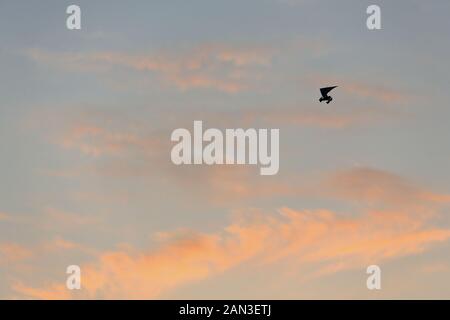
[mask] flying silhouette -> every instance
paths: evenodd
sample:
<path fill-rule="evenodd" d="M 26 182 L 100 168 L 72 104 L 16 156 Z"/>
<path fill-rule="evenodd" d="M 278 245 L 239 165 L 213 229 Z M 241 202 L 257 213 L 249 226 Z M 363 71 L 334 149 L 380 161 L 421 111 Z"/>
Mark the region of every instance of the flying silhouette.
<path fill-rule="evenodd" d="M 327 94 L 332 90 L 338 86 L 333 86 L 331 87 L 325 87 L 320 89 L 320 90 L 322 97 L 318 100 L 321 102 L 325 100 L 328 105 L 333 99 L 332 97 Z"/>

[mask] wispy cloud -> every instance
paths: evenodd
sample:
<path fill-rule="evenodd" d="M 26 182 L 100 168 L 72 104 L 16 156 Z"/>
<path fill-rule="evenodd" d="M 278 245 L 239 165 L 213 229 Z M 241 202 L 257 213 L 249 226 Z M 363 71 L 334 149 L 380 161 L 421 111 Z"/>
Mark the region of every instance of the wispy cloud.
<path fill-rule="evenodd" d="M 19 262 L 23 260 L 31 258 L 33 254 L 32 250 L 22 245 L 14 243 L 0 243 L 0 264 L 9 264 Z"/>
<path fill-rule="evenodd" d="M 310 77 L 309 81 L 317 87 L 334 84 L 339 86 L 339 90 L 343 91 L 349 95 L 355 97 L 374 100 L 385 104 L 404 103 L 409 101 L 412 97 L 411 92 L 405 92 L 403 88 L 398 88 L 398 86 L 390 86 L 378 80 L 361 80 L 353 78 L 349 78 L 348 76 L 329 76 L 315 75 Z"/>
<path fill-rule="evenodd" d="M 148 251 L 141 251 L 130 247 L 99 253 L 95 260 L 83 266 L 83 296 L 90 298 L 157 298 L 179 287 L 191 284 L 230 271 L 235 267 L 248 263 L 254 268 L 269 266 L 278 261 L 287 261 L 298 270 L 309 270 L 304 278 L 311 279 L 344 270 L 363 268 L 369 264 L 380 264 L 387 260 L 420 253 L 432 246 L 450 240 L 450 229 L 435 227 L 434 222 L 439 213 L 438 207 L 443 203 L 427 195 L 436 193 L 415 186 L 402 177 L 376 169 L 358 168 L 336 173 L 324 182 L 331 190 L 324 190 L 324 194 L 331 193 L 347 201 L 358 201 L 364 205 L 355 212 L 332 211 L 327 209 L 299 210 L 287 207 L 281 207 L 275 215 L 256 209 L 240 209 L 229 224 L 214 232 L 204 232 L 185 229 L 158 233 L 159 247 Z M 15 290 L 26 294 L 26 290 Z"/>
<path fill-rule="evenodd" d="M 165 83 L 171 84 L 181 90 L 185 90 L 194 88 L 213 89 L 229 93 L 235 93 L 247 89 L 253 76 L 254 68 L 266 67 L 270 65 L 273 54 L 273 50 L 264 47 L 250 46 L 239 47 L 220 44 L 208 44 L 196 47 L 182 54 L 166 52 L 154 54 L 131 54 L 116 52 L 50 52 L 37 49 L 29 50 L 26 54 L 35 61 L 66 70 L 82 72 L 107 72 L 116 67 L 123 67 L 131 70 L 156 74 Z"/>
<path fill-rule="evenodd" d="M 382 170 L 366 167 L 357 167 L 347 170 L 343 170 L 335 173 L 326 179 L 325 185 L 329 187 L 334 196 L 342 197 L 348 200 L 353 200 L 365 204 L 381 204 L 393 206 L 409 207 L 419 205 L 428 206 L 431 204 L 441 204 L 450 203 L 450 195 L 446 194 L 439 194 L 421 187 L 406 179 L 398 175 Z"/>
<path fill-rule="evenodd" d="M 103 155 L 120 155 L 134 147 L 145 153 L 155 149 L 159 148 L 161 142 L 159 138 L 147 137 L 143 137 L 135 133 L 127 131 L 121 132 L 104 127 L 81 124 L 73 126 L 66 131 L 57 142 L 64 148 L 69 150 L 74 149 L 86 155 L 97 157 Z"/>
<path fill-rule="evenodd" d="M 234 267 L 245 262 L 253 263 L 253 268 L 287 258 L 299 268 L 316 265 L 316 272 L 309 275 L 313 277 L 348 269 L 361 268 L 370 263 L 381 263 L 385 260 L 422 252 L 431 245 L 448 240 L 450 236 L 450 230 L 429 227 L 421 220 L 419 224 L 412 215 L 407 219 L 395 219 L 405 213 L 392 212 L 381 217 L 375 212 L 369 213 L 357 218 L 342 218 L 338 213 L 326 210 L 297 211 L 289 208 L 281 208 L 278 215 L 264 215 L 259 213 L 237 219 L 217 233 L 201 233 L 197 232 L 169 234 L 160 249 L 149 253 L 120 251 L 105 252 L 98 257 L 96 262 L 83 266 L 83 287 L 87 298 L 155 298 L 177 287 L 198 281 L 230 270 Z"/>
<path fill-rule="evenodd" d="M 66 211 L 52 207 L 45 208 L 43 217 L 41 219 L 41 223 L 44 227 L 48 227 L 57 226 L 60 228 L 76 228 L 88 226 L 93 225 L 99 225 L 102 221 L 101 217 L 97 215 L 93 216 L 83 215 L 76 213 Z"/>
<path fill-rule="evenodd" d="M 59 300 L 68 299 L 71 297 L 70 293 L 64 285 L 53 285 L 46 289 L 42 289 L 34 288 L 27 286 L 20 282 L 15 282 L 12 286 L 13 291 L 21 295 L 21 298 L 26 297 L 29 299 L 53 300 Z"/>

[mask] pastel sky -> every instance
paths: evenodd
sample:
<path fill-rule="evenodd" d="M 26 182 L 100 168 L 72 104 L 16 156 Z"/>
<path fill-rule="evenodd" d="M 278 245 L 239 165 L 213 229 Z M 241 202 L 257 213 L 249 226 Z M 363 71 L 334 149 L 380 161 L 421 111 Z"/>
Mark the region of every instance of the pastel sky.
<path fill-rule="evenodd" d="M 275 0 L 67 1 L 0 1 L 0 298 L 7 299 L 220 299 L 341 299 L 450 298 L 450 150 L 449 29 L 450 2 L 446 0 L 349 1 Z M 259 167 L 243 165 L 215 166 L 175 166 L 170 159 L 170 133 L 177 128 L 192 128 L 194 120 L 201 120 L 207 128 L 280 128 L 280 172 L 274 176 L 259 176 Z M 366 27 L 366 6 L 377 2 L 382 11 L 382 31 L 369 31 Z M 382 271 L 382 291 L 366 289 L 366 266 L 378 264 Z M 70 291 L 65 287 L 67 265 L 82 267 L 82 290 Z M 82 30 L 66 30 L 66 8 L 75 3 L 82 9 Z M 330 105 L 318 103 L 320 86 L 338 85 Z"/>

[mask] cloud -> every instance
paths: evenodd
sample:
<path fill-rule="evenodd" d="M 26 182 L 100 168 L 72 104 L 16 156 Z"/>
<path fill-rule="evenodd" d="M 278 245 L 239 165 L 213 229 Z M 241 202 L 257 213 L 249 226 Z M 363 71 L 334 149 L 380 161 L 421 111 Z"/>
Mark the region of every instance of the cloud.
<path fill-rule="evenodd" d="M 5 219 L 0 219 L 9 224 L 26 225 L 29 227 L 42 229 L 47 231 L 51 230 L 55 231 L 59 231 L 80 228 L 84 228 L 90 226 L 94 226 L 98 227 L 102 224 L 103 220 L 101 216 L 95 216 L 71 212 L 66 211 L 50 206 L 43 209 L 39 215 L 31 215 L 21 214 L 17 216 L 5 215 Z"/>
<path fill-rule="evenodd" d="M 249 198 L 309 195 L 325 196 L 369 204 L 381 201 L 392 206 L 395 202 L 401 205 L 450 203 L 450 194 L 440 194 L 418 187 L 412 182 L 392 173 L 378 169 L 363 167 L 358 167 L 331 173 L 319 182 L 315 181 L 317 177 L 309 177 L 308 185 L 292 182 L 305 180 L 305 176 L 291 179 L 277 178 L 269 181 L 256 178 L 252 166 L 243 166 L 173 167 L 167 160 L 166 155 L 170 154 L 171 144 L 168 132 L 146 132 L 143 127 L 117 129 L 113 126 L 109 127 L 80 121 L 68 125 L 69 129 L 55 135 L 58 144 L 67 150 L 75 150 L 83 154 L 94 157 L 109 157 L 108 161 L 99 163 L 97 167 L 91 170 L 73 170 L 69 172 L 57 172 L 52 175 L 64 176 L 79 176 L 90 173 L 112 176 L 139 176 L 163 172 L 169 177 L 175 178 L 175 182 L 183 185 L 185 181 L 190 187 L 198 185 L 201 192 L 211 193 L 210 200 L 223 203 Z M 244 126 L 262 122 L 273 123 L 280 121 L 330 128 L 339 128 L 354 125 L 375 119 L 368 110 L 342 115 L 318 112 L 296 111 L 289 112 L 264 110 L 248 110 L 239 118 L 232 113 L 204 113 L 202 118 L 220 125 L 233 123 Z M 194 111 L 190 116 L 195 120 L 197 116 Z"/>
<path fill-rule="evenodd" d="M 47 207 L 45 210 L 45 215 L 43 225 L 48 226 L 52 226 L 56 225 L 61 228 L 62 226 L 69 227 L 81 227 L 89 225 L 95 225 L 101 223 L 102 219 L 97 216 L 93 216 L 83 215 L 65 211 L 51 207 Z"/>
<path fill-rule="evenodd" d="M 84 119 L 73 121 L 71 118 L 68 122 L 62 121 L 63 125 L 53 129 L 48 135 L 47 140 L 68 153 L 81 155 L 89 162 L 64 168 L 52 168 L 40 170 L 41 173 L 50 176 L 62 178 L 79 178 L 91 176 L 126 177 L 132 177 L 152 175 L 163 168 L 171 167 L 171 163 L 167 161 L 167 156 L 170 152 L 171 147 L 170 134 L 150 126 L 135 124 L 125 127 L 120 119 L 111 120 L 106 124 L 98 124 L 93 121 Z M 129 198 L 124 194 L 111 196 L 106 194 L 100 195 L 95 199 L 93 194 L 87 195 L 82 191 L 77 193 L 79 197 L 96 201 L 106 202 L 112 200 L 126 202 Z"/>
<path fill-rule="evenodd" d="M 250 200 L 265 199 L 294 196 L 301 194 L 303 188 L 285 179 L 280 178 L 276 179 L 269 179 L 265 176 L 260 176 L 257 167 L 249 165 L 243 166 L 225 165 L 219 166 L 212 166 L 208 168 L 197 167 L 193 166 L 185 169 L 181 168 L 173 168 L 167 173 L 173 179 L 174 183 L 181 186 L 185 189 L 189 190 L 190 195 L 206 201 L 215 206 L 219 206 L 232 207 Z"/>
<path fill-rule="evenodd" d="M 450 266 L 448 263 L 440 262 L 429 262 L 431 263 L 427 263 L 420 267 L 419 270 L 424 273 L 435 274 L 443 273 L 447 273 L 450 272 Z"/>
<path fill-rule="evenodd" d="M 368 167 L 357 167 L 330 173 L 324 177 L 299 177 L 290 175 L 291 179 L 280 177 L 271 180 L 258 178 L 251 166 L 214 166 L 202 167 L 194 166 L 174 167 L 167 158 L 173 144 L 169 140 L 169 131 L 150 132 L 143 126 L 134 125 L 130 128 L 117 127 L 117 121 L 110 121 L 108 126 L 99 125 L 91 121 L 79 120 L 67 125 L 68 129 L 63 129 L 61 133 L 53 134 L 58 144 L 66 150 L 75 150 L 83 154 L 94 157 L 108 157 L 107 161 L 103 161 L 90 171 L 84 170 L 73 170 L 68 173 L 55 173 L 59 176 L 80 176 L 92 173 L 116 177 L 149 175 L 164 172 L 165 177 L 173 178 L 173 182 L 182 186 L 186 185 L 190 191 L 211 194 L 208 198 L 214 202 L 224 203 L 260 197 L 276 198 L 282 196 L 292 197 L 302 195 L 337 198 L 355 203 L 374 204 L 382 202 L 386 205 L 411 205 L 416 204 L 433 205 L 450 203 L 450 194 L 441 194 L 422 188 L 411 181 L 390 172 Z M 185 119 L 189 117 L 207 119 L 206 123 L 218 123 L 224 126 L 230 123 L 235 123 L 236 127 L 281 121 L 330 128 L 339 128 L 363 123 L 367 118 L 374 119 L 369 110 L 362 111 L 351 114 L 322 113 L 317 111 L 295 110 L 288 112 L 284 110 L 273 111 L 266 109 L 260 110 L 247 110 L 239 117 L 233 113 L 210 112 L 201 114 L 185 114 L 181 118 Z M 297 183 L 308 179 L 307 183 Z M 174 127 L 183 124 L 173 123 Z"/>
<path fill-rule="evenodd" d="M 121 67 L 140 72 L 157 74 L 163 82 L 171 84 L 181 90 L 200 88 L 205 89 L 213 89 L 229 93 L 235 93 L 247 89 L 255 68 L 266 67 L 270 65 L 273 53 L 270 49 L 263 47 L 250 46 L 240 47 L 217 44 L 202 44 L 182 54 L 167 52 L 156 54 L 135 55 L 116 52 L 92 52 L 88 53 L 76 52 L 50 52 L 37 49 L 30 50 L 25 54 L 35 61 L 56 67 L 65 70 L 83 72 L 95 72 L 99 73 L 108 72 L 114 68 Z"/>
<path fill-rule="evenodd" d="M 65 239 L 59 236 L 56 236 L 49 240 L 38 243 L 28 246 L 10 242 L 6 242 L 0 243 L 0 264 L 14 264 L 47 254 L 52 253 L 73 250 L 81 251 L 90 255 L 97 253 L 94 249 L 85 246 Z"/>
<path fill-rule="evenodd" d="M 263 109 L 253 110 L 245 112 L 240 118 L 244 121 L 248 123 L 255 121 L 261 121 L 273 126 L 294 125 L 303 127 L 341 129 L 351 127 L 371 124 L 387 118 L 391 118 L 395 115 L 393 113 L 383 109 L 360 108 L 355 110 L 338 110 L 334 109 L 320 110 L 315 107 L 309 108 L 300 107 L 287 107 L 283 108 Z"/>
<path fill-rule="evenodd" d="M 353 168 L 336 172 L 318 184 L 325 188 L 322 195 L 337 197 L 345 201 L 358 201 L 362 206 L 354 210 L 336 211 L 326 209 L 298 210 L 288 207 L 282 207 L 275 213 L 269 213 L 256 209 L 242 209 L 235 211 L 231 221 L 221 229 L 209 232 L 184 229 L 157 233 L 155 238 L 160 244 L 150 250 L 141 251 L 129 246 L 94 254 L 95 259 L 83 266 L 83 298 L 106 298 L 135 299 L 156 298 L 169 294 L 173 290 L 228 272 L 239 266 L 248 265 L 252 268 L 268 268 L 281 261 L 291 269 L 300 270 L 306 281 L 350 269 L 363 269 L 370 264 L 381 264 L 389 260 L 420 253 L 450 239 L 450 229 L 435 226 L 440 206 L 445 205 L 447 197 L 417 186 L 404 178 L 385 171 L 369 168 Z M 43 289 L 44 294 L 52 294 L 51 290 Z M 28 296 L 25 290 L 15 290 Z M 246 191 L 236 190 L 238 194 Z"/>
<path fill-rule="evenodd" d="M 324 185 L 328 187 L 332 195 L 365 204 L 382 204 L 409 207 L 418 205 L 443 204 L 450 203 L 450 195 L 436 193 L 420 187 L 405 178 L 389 172 L 377 169 L 365 167 L 358 167 L 347 170 L 342 170 L 334 173 L 325 179 Z"/>
<path fill-rule="evenodd" d="M 104 127 L 95 126 L 82 124 L 78 124 L 71 127 L 62 137 L 58 142 L 63 147 L 66 149 L 75 149 L 86 155 L 97 157 L 104 155 L 119 155 L 132 147 L 138 148 L 142 151 L 151 150 L 159 147 L 160 141 L 159 139 L 150 137 L 143 137 L 131 132 L 117 132 Z"/>
<path fill-rule="evenodd" d="M 7 214 L 2 212 L 0 212 L 0 220 L 9 220 L 10 218 L 11 217 Z"/>
<path fill-rule="evenodd" d="M 417 182 L 388 171 L 375 168 L 361 166 L 319 174 L 302 175 L 290 172 L 269 179 L 259 176 L 255 167 L 249 166 L 225 166 L 176 168 L 169 172 L 176 182 L 193 193 L 197 192 L 202 199 L 207 195 L 207 200 L 214 204 L 225 205 L 235 205 L 247 201 L 263 199 L 267 200 L 280 199 L 292 199 L 337 200 L 345 204 L 356 205 L 360 207 L 387 209 L 396 208 L 406 209 L 423 214 L 434 211 L 439 208 L 450 204 L 450 194 L 440 193 L 421 185 Z"/>
<path fill-rule="evenodd" d="M 33 252 L 26 247 L 15 243 L 0 243 L 0 264 L 10 264 L 19 262 L 30 258 L 33 256 Z"/>
<path fill-rule="evenodd" d="M 403 91 L 395 87 L 391 87 L 384 84 L 381 84 L 375 81 L 370 82 L 365 80 L 363 81 L 347 78 L 344 76 L 334 77 L 317 75 L 309 78 L 309 82 L 318 87 L 334 84 L 339 86 L 339 89 L 352 96 L 358 96 L 362 98 L 369 98 L 384 103 L 401 103 L 408 102 L 411 98 L 411 94 Z"/>
<path fill-rule="evenodd" d="M 29 299 L 52 300 L 60 300 L 69 299 L 71 295 L 67 289 L 64 285 L 53 285 L 46 289 L 40 289 L 34 288 L 27 286 L 20 282 L 12 284 L 12 289 L 23 297 L 27 297 Z"/>
<path fill-rule="evenodd" d="M 353 82 L 344 83 L 343 90 L 350 94 L 355 94 L 363 97 L 374 98 L 381 101 L 389 103 L 394 103 L 403 102 L 407 101 L 410 97 L 405 94 L 390 88 L 380 85 L 371 85 L 363 83 Z"/>
<path fill-rule="evenodd" d="M 392 212 L 381 214 L 377 212 L 369 212 L 353 219 L 329 210 L 296 210 L 284 207 L 275 215 L 269 215 L 259 212 L 238 216 L 228 225 L 218 232 L 206 233 L 191 231 L 176 231 L 172 233 L 165 233 L 160 248 L 149 252 L 141 252 L 120 250 L 101 253 L 95 262 L 82 266 L 83 274 L 83 292 L 87 298 L 122 298 L 133 299 L 156 298 L 178 287 L 190 284 L 222 273 L 244 263 L 249 263 L 256 268 L 286 259 L 290 261 L 290 265 L 300 270 L 312 266 L 315 271 L 308 276 L 313 277 L 350 269 L 358 269 L 372 263 L 382 264 L 386 260 L 422 252 L 432 245 L 446 241 L 450 238 L 450 229 L 441 229 L 428 226 L 428 221 L 418 220 L 404 212 Z M 44 290 L 36 291 L 48 297 L 58 297 L 58 291 Z M 34 290 L 29 293 L 21 287 L 17 292 L 36 297 Z"/>
<path fill-rule="evenodd" d="M 0 212 L 0 221 L 2 221 L 6 223 L 11 223 L 16 224 L 27 223 L 28 221 L 28 219 L 22 215 L 15 214 L 11 213 L 4 212 Z"/>
<path fill-rule="evenodd" d="M 99 253 L 96 250 L 82 244 L 67 240 L 60 236 L 55 236 L 54 238 L 48 241 L 42 243 L 37 246 L 33 249 L 35 252 L 39 252 L 39 254 L 51 254 L 56 252 L 60 253 L 62 252 L 66 252 L 70 250 L 74 250 L 85 254 L 93 256 Z"/>

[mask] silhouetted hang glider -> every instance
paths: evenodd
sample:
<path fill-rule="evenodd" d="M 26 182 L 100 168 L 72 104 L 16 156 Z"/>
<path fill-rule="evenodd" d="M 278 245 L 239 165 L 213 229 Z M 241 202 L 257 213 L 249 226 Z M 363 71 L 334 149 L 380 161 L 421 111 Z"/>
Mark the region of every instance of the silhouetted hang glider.
<path fill-rule="evenodd" d="M 322 96 L 319 100 L 320 102 L 325 101 L 328 105 L 333 99 L 332 97 L 327 94 L 332 90 L 338 86 L 331 86 L 333 87 L 329 87 L 321 88 L 320 91 Z"/>

